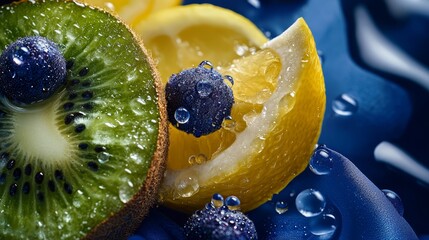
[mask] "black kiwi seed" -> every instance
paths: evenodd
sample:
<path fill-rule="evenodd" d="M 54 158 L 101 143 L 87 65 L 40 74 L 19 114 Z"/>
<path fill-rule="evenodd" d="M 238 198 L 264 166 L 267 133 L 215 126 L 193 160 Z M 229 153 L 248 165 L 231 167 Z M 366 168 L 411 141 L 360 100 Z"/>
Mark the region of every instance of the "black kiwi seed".
<path fill-rule="evenodd" d="M 78 124 L 77 126 L 76 124 L 75 131 L 76 133 L 80 133 L 84 131 L 86 128 L 85 124 Z"/>
<path fill-rule="evenodd" d="M 16 181 L 18 181 L 20 178 L 22 174 L 21 168 L 16 168 L 13 173 L 14 179 Z"/>
<path fill-rule="evenodd" d="M 32 171 L 32 165 L 31 164 L 27 164 L 24 169 L 24 171 L 25 175 L 30 176 Z"/>
<path fill-rule="evenodd" d="M 73 109 L 74 105 L 74 103 L 72 102 L 67 102 L 63 105 L 63 109 L 66 111 L 69 111 Z"/>
<path fill-rule="evenodd" d="M 104 146 L 97 145 L 96 147 L 95 145 L 94 151 L 98 153 L 103 152 L 104 152 L 108 149 Z"/>
<path fill-rule="evenodd" d="M 87 100 L 92 98 L 93 96 L 93 92 L 91 91 L 84 91 L 81 96 L 82 96 L 82 98 Z"/>
<path fill-rule="evenodd" d="M 44 179 L 44 175 L 43 172 L 37 172 L 35 175 L 35 181 L 37 184 L 41 184 L 42 183 Z"/>
<path fill-rule="evenodd" d="M 30 191 L 30 183 L 28 182 L 26 182 L 23 184 L 22 191 L 24 194 L 28 194 Z"/>
<path fill-rule="evenodd" d="M 16 161 L 14 159 L 10 159 L 12 160 L 9 160 L 6 166 L 7 169 L 10 170 L 14 168 L 15 166 Z"/>
<path fill-rule="evenodd" d="M 81 112 L 75 112 L 67 114 L 65 118 L 64 117 L 64 122 L 67 126 L 68 125 L 73 122 L 76 118 L 81 117 L 85 117 L 86 115 L 85 113 Z"/>
<path fill-rule="evenodd" d="M 64 178 L 63 172 L 60 170 L 55 170 L 54 174 L 56 179 L 59 180 L 63 180 Z"/>
<path fill-rule="evenodd" d="M 99 167 L 97 163 L 92 161 L 91 161 L 87 163 L 88 168 L 93 171 L 96 172 L 98 171 Z"/>
<path fill-rule="evenodd" d="M 82 68 L 79 72 L 79 76 L 83 77 L 84 76 L 88 74 L 89 70 L 89 68 L 86 67 Z"/>
<path fill-rule="evenodd" d="M 65 192 L 69 194 L 72 194 L 73 192 L 73 188 L 70 184 L 66 182 L 67 183 L 64 183 L 63 187 Z"/>
<path fill-rule="evenodd" d="M 84 150 L 88 149 L 89 145 L 86 143 L 81 143 L 78 145 L 79 149 Z"/>
<path fill-rule="evenodd" d="M 10 196 L 15 196 L 18 190 L 18 184 L 16 183 L 14 183 L 10 185 L 9 192 Z"/>

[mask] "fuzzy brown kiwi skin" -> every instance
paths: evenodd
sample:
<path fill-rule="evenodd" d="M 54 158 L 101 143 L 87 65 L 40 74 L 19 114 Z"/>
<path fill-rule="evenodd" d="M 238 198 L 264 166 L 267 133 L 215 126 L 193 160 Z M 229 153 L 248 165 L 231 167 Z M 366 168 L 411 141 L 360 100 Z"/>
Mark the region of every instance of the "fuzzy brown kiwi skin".
<path fill-rule="evenodd" d="M 122 209 L 112 215 L 87 233 L 83 240 L 97 240 L 101 239 L 108 240 L 118 240 L 122 239 L 126 240 L 129 235 L 133 234 L 153 206 L 157 203 L 159 195 L 159 189 L 166 169 L 168 148 L 169 142 L 168 135 L 168 122 L 166 104 L 166 100 L 160 76 L 155 64 L 151 56 L 145 47 L 142 41 L 127 24 L 122 21 L 118 15 L 98 7 L 90 6 L 111 15 L 120 20 L 138 43 L 142 51 L 143 51 L 150 66 L 155 85 L 158 100 L 159 118 L 159 126 L 157 144 L 145 182 L 131 200 L 126 203 Z M 23 2 L 27 2 L 27 0 L 17 0 L 10 4 L 19 4 Z M 63 0 L 67 3 L 75 0 Z M 85 5 L 89 6 L 86 2 Z"/>
<path fill-rule="evenodd" d="M 158 201 L 160 186 L 166 169 L 169 140 L 167 111 L 166 104 L 166 100 L 160 75 L 157 69 L 153 59 L 145 47 L 143 42 L 127 24 L 120 20 L 127 28 L 138 42 L 139 46 L 145 55 L 152 71 L 152 76 L 155 81 L 155 86 L 158 99 L 159 117 L 159 127 L 157 143 L 156 147 L 146 179 L 144 184 L 131 200 L 127 202 L 119 212 L 113 214 L 103 222 L 98 225 L 83 238 L 85 240 L 96 240 L 103 239 L 107 240 L 114 239 L 122 239 L 126 240 L 129 235 L 133 234 L 149 211 Z M 113 14 L 102 9 L 98 8 L 102 11 L 106 12 L 111 15 Z M 119 19 L 118 16 L 114 16 Z"/>

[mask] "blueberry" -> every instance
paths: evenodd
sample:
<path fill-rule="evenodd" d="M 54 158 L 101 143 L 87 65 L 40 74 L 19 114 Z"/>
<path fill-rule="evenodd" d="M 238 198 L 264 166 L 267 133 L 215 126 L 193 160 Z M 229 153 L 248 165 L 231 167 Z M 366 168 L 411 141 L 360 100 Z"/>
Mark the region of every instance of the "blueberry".
<path fill-rule="evenodd" d="M 225 83 L 224 79 L 232 81 L 231 77 L 224 77 L 214 69 L 209 61 L 203 61 L 198 67 L 185 70 L 177 74 L 171 76 L 166 86 L 166 92 L 168 116 L 170 122 L 179 129 L 198 137 L 209 134 L 221 128 L 223 120 L 231 114 L 231 110 L 234 100 L 232 89 Z"/>
<path fill-rule="evenodd" d="M 42 101 L 47 99 L 60 89 L 65 84 L 67 72 L 66 71 L 66 61 L 55 43 L 43 37 L 36 36 L 21 38 L 9 45 L 2 53 L 0 57 L 0 93 L 10 101 L 16 104 L 25 106 L 26 105 Z"/>
<path fill-rule="evenodd" d="M 216 208 L 213 203 L 209 203 L 204 209 L 196 211 L 187 221 L 184 228 L 186 239 L 199 239 L 216 240 L 220 239 L 233 240 L 257 239 L 257 235 L 254 224 L 248 217 L 238 210 L 233 210 L 225 205 Z"/>

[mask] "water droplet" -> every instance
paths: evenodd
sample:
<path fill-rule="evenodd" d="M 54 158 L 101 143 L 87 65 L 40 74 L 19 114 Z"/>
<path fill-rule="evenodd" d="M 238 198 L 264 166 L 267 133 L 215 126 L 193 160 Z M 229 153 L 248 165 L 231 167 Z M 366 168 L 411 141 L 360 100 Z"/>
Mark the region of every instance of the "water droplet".
<path fill-rule="evenodd" d="M 383 189 L 382 191 L 388 199 L 393 205 L 401 216 L 403 215 L 404 211 L 404 207 L 401 199 L 400 198 L 394 191 L 386 189 Z"/>
<path fill-rule="evenodd" d="M 97 154 L 97 158 L 100 163 L 102 164 L 108 162 L 109 159 L 111 155 L 109 153 L 105 152 L 101 152 Z"/>
<path fill-rule="evenodd" d="M 202 154 L 197 154 L 199 155 L 191 155 L 188 159 L 188 163 L 191 165 L 199 164 L 197 165 L 199 165 L 207 161 L 207 159 L 206 155 Z"/>
<path fill-rule="evenodd" d="M 328 151 L 324 149 L 320 149 L 316 150 L 311 159 L 309 164 L 310 170 L 314 173 L 318 175 L 324 175 L 329 174 L 333 167 L 333 160 L 330 156 Z"/>
<path fill-rule="evenodd" d="M 323 52 L 319 50 L 318 49 L 317 54 L 318 54 L 320 63 L 323 64 L 325 59 L 324 60 L 325 57 Z"/>
<path fill-rule="evenodd" d="M 312 234 L 323 237 L 323 239 L 330 239 L 336 231 L 337 227 L 335 216 L 331 214 L 324 214 L 311 219 L 310 220 L 309 225 L 309 229 Z"/>
<path fill-rule="evenodd" d="M 133 194 L 132 190 L 127 184 L 123 184 L 123 188 L 122 186 L 119 191 L 119 196 L 120 200 L 124 203 L 126 203 L 132 198 Z"/>
<path fill-rule="evenodd" d="M 275 210 L 278 214 L 282 214 L 288 211 L 288 204 L 286 202 L 280 201 L 278 202 L 276 202 L 275 209 Z"/>
<path fill-rule="evenodd" d="M 226 81 L 227 79 L 226 83 L 229 88 L 232 88 L 234 84 L 234 80 L 232 76 L 228 75 L 225 75 L 224 78 Z"/>
<path fill-rule="evenodd" d="M 239 199 L 237 198 L 239 197 L 234 196 L 230 196 L 225 199 L 225 205 L 229 208 L 227 209 L 234 210 L 240 210 L 240 205 L 241 203 Z"/>
<path fill-rule="evenodd" d="M 351 96 L 347 94 L 341 94 L 341 95 L 334 99 L 332 103 L 332 108 L 334 112 L 338 115 L 343 116 L 350 116 L 354 114 L 357 110 L 358 108 L 358 104 L 356 100 Z"/>
<path fill-rule="evenodd" d="M 318 215 L 322 213 L 325 208 L 326 204 L 326 202 L 323 195 L 318 191 L 313 189 L 307 189 L 305 190 L 304 190 L 298 194 L 295 200 L 296 207 L 297 209 L 303 216 L 308 217 L 313 217 Z"/>
<path fill-rule="evenodd" d="M 236 125 L 236 121 L 230 116 L 227 116 L 222 123 L 222 127 L 227 130 L 234 130 Z"/>
<path fill-rule="evenodd" d="M 203 79 L 198 82 L 196 86 L 196 90 L 200 98 L 206 98 L 210 96 L 210 95 L 213 91 L 213 85 L 211 81 L 206 79 Z"/>
<path fill-rule="evenodd" d="M 202 61 L 199 65 L 199 67 L 210 67 L 208 68 L 213 69 L 213 65 L 210 61 L 204 60 L 206 61 Z"/>
<path fill-rule="evenodd" d="M 176 183 L 176 189 L 174 193 L 174 198 L 187 198 L 192 196 L 199 191 L 199 183 L 197 178 L 195 177 L 186 177 L 182 179 L 179 179 Z"/>
<path fill-rule="evenodd" d="M 224 204 L 224 199 L 222 195 L 218 193 L 217 193 L 212 196 L 211 203 L 214 207 L 219 208 L 223 206 Z"/>
<path fill-rule="evenodd" d="M 190 113 L 189 112 L 186 108 L 181 107 L 177 109 L 174 114 L 174 117 L 178 124 L 185 124 L 189 121 L 190 117 Z"/>

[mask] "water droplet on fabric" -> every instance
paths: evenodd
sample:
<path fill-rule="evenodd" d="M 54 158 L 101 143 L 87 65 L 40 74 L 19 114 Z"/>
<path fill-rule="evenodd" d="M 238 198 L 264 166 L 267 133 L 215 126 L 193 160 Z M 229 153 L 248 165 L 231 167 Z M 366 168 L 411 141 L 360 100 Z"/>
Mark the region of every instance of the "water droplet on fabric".
<path fill-rule="evenodd" d="M 286 202 L 280 201 L 278 202 L 276 202 L 275 209 L 275 211 L 279 214 L 283 214 L 288 211 L 288 204 Z"/>
<path fill-rule="evenodd" d="M 334 234 L 337 228 L 337 225 L 335 216 L 331 214 L 324 214 L 311 219 L 310 220 L 309 225 L 309 229 L 311 233 L 317 236 L 323 237 L 323 239 L 330 239 Z"/>
<path fill-rule="evenodd" d="M 404 211 L 404 207 L 401 199 L 394 191 L 387 189 L 383 189 L 382 191 L 388 199 L 393 205 L 401 216 L 403 216 Z"/>
<path fill-rule="evenodd" d="M 318 191 L 310 188 L 310 189 L 303 190 L 303 191 L 298 194 L 295 200 L 296 207 L 297 209 L 303 216 L 308 217 L 313 217 L 318 215 L 322 213 L 326 206 L 326 201 L 323 195 Z"/>
<path fill-rule="evenodd" d="M 317 175 L 324 175 L 329 174 L 333 167 L 333 159 L 330 157 L 329 152 L 324 149 L 320 149 L 316 150 L 312 157 L 310 161 L 309 167 L 311 171 Z"/>
<path fill-rule="evenodd" d="M 332 103 L 332 108 L 334 112 L 338 115 L 343 116 L 350 116 L 354 114 L 357 110 L 358 108 L 358 103 L 353 97 L 348 94 L 341 94 L 341 95 L 334 99 Z"/>

